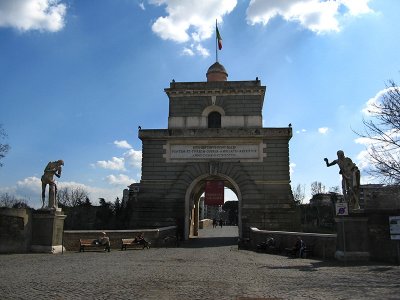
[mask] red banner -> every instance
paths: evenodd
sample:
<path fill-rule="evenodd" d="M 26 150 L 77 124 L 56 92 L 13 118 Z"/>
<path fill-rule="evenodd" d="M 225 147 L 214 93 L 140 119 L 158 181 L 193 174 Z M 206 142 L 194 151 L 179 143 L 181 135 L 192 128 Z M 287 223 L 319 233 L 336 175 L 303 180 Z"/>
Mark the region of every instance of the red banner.
<path fill-rule="evenodd" d="M 205 205 L 215 206 L 218 205 L 223 205 L 224 203 L 224 181 L 206 181 L 205 194 Z"/>

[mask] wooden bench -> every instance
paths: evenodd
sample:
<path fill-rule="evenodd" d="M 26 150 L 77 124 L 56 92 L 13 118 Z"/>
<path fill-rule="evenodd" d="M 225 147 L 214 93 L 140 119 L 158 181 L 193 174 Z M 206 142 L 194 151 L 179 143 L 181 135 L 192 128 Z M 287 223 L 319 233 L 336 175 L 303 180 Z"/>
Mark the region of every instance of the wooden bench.
<path fill-rule="evenodd" d="M 110 253 L 110 246 L 108 245 L 103 245 L 99 243 L 97 239 L 80 239 L 80 245 L 79 252 L 85 252 L 85 248 L 97 248 L 95 249 L 102 248 Z"/>
<path fill-rule="evenodd" d="M 122 250 L 127 250 L 127 248 L 128 246 L 133 248 L 142 249 L 146 248 L 146 245 L 142 243 L 137 242 L 136 243 L 134 238 L 131 238 L 127 239 L 122 239 L 121 251 Z M 148 243 L 147 248 L 149 248 L 149 244 Z"/>

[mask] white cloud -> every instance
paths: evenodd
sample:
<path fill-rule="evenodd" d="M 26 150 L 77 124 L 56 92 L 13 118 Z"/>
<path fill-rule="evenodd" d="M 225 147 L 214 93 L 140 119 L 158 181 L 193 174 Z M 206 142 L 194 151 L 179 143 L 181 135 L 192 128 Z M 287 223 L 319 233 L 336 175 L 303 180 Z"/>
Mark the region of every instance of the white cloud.
<path fill-rule="evenodd" d="M 39 177 L 32 176 L 18 181 L 14 186 L 4 187 L 0 187 L 0 193 L 8 193 L 14 196 L 19 199 L 25 199 L 30 206 L 34 208 L 40 208 L 42 204 L 41 197 L 41 181 Z M 104 198 L 108 201 L 113 201 L 117 197 L 122 198 L 122 193 L 123 189 L 119 186 L 114 188 L 102 188 L 90 186 L 83 184 L 75 182 L 64 182 L 62 181 L 57 183 L 58 190 L 65 187 L 79 187 L 85 189 L 89 194 L 89 198 L 94 205 L 98 204 L 98 198 Z M 46 191 L 46 200 L 48 196 L 48 191 Z"/>
<path fill-rule="evenodd" d="M 144 2 L 140 2 L 142 3 L 139 3 L 139 7 L 143 10 L 145 10 L 145 7 Z"/>
<path fill-rule="evenodd" d="M 294 168 L 295 170 L 296 164 L 294 163 L 290 163 L 289 168 L 290 166 L 290 174 L 291 176 L 294 172 Z"/>
<path fill-rule="evenodd" d="M 368 146 L 372 144 L 376 145 L 380 142 L 376 139 L 380 139 L 385 138 L 385 140 L 392 142 L 393 141 L 398 141 L 400 138 L 400 133 L 398 129 L 394 128 L 383 132 L 382 135 L 376 136 L 372 136 L 371 138 L 365 137 L 361 137 L 356 139 L 355 142 L 359 144 L 362 144 Z M 381 145 L 378 146 L 381 147 L 385 147 L 389 148 L 386 150 L 390 150 L 393 146 L 393 145 L 386 143 L 384 144 L 388 144 L 387 146 Z"/>
<path fill-rule="evenodd" d="M 181 53 L 182 55 L 187 56 L 194 56 L 195 54 L 193 50 L 189 48 L 185 47 L 184 47 Z"/>
<path fill-rule="evenodd" d="M 98 161 L 96 162 L 96 166 L 106 169 L 117 170 L 121 170 L 119 171 L 125 170 L 125 167 L 124 158 L 112 157 L 112 159 L 107 161 Z"/>
<path fill-rule="evenodd" d="M 0 27 L 12 27 L 22 31 L 37 30 L 55 32 L 60 30 L 64 27 L 65 23 L 66 5 L 57 0 L 0 0 Z"/>
<path fill-rule="evenodd" d="M 33 176 L 32 177 L 28 177 L 22 180 L 17 181 L 16 186 L 10 188 L 10 193 L 13 194 L 18 198 L 22 198 L 27 200 L 31 199 L 36 200 L 41 204 L 41 179 Z"/>
<path fill-rule="evenodd" d="M 98 161 L 94 164 L 91 165 L 94 167 L 98 167 L 111 170 L 122 171 L 126 171 L 125 162 L 129 167 L 139 168 L 141 167 L 142 157 L 142 151 L 137 150 L 133 149 L 131 145 L 124 140 L 120 141 L 113 141 L 116 146 L 120 148 L 130 149 L 124 153 L 123 152 L 123 157 L 114 157 L 110 160 L 104 160 Z"/>
<path fill-rule="evenodd" d="M 390 87 L 382 90 L 378 92 L 375 96 L 371 98 L 367 101 L 365 106 L 362 110 L 362 111 L 365 115 L 369 115 L 380 112 L 379 111 L 379 105 L 381 102 L 383 97 L 388 94 L 395 91 L 400 88 L 400 87 Z"/>
<path fill-rule="evenodd" d="M 98 161 L 93 165 L 103 168 L 116 171 L 127 171 L 125 166 L 133 168 L 141 168 L 142 156 L 142 151 L 138 151 L 134 149 L 125 141 L 115 141 L 114 144 L 122 148 L 127 148 L 128 144 L 131 148 L 123 154 L 123 157 L 112 157 L 112 159 L 107 161 Z M 135 179 L 130 178 L 124 174 L 111 174 L 106 177 L 105 180 L 110 185 L 121 188 L 121 194 L 123 188 L 125 188 L 131 184 L 137 182 Z M 136 175 L 140 178 L 140 174 Z"/>
<path fill-rule="evenodd" d="M 358 164 L 357 165 L 360 170 L 364 170 L 368 169 L 370 165 L 370 161 L 369 157 L 368 150 L 362 150 L 356 157 Z"/>
<path fill-rule="evenodd" d="M 400 148 L 395 146 L 390 142 L 378 141 L 384 138 L 388 141 L 399 141 L 400 137 L 400 132 L 394 128 L 388 129 L 383 126 L 380 126 L 383 132 L 381 136 L 361 137 L 354 140 L 358 144 L 364 145 L 366 149 L 362 151 L 358 154 L 357 158 L 360 162 L 360 169 L 367 169 L 374 166 L 371 165 L 371 158 L 369 153 L 372 153 L 373 147 L 381 153 L 386 153 L 394 157 L 400 157 Z M 397 94 L 400 87 L 396 86 L 397 87 L 389 87 L 377 92 L 377 94 L 366 102 L 365 106 L 362 110 L 362 113 L 368 117 L 380 112 L 380 106 L 382 101 L 385 96 L 391 97 L 390 94 Z"/>
<path fill-rule="evenodd" d="M 318 34 L 329 32 L 336 32 L 340 31 L 340 25 L 338 19 L 340 15 L 340 8 L 347 8 L 348 14 L 354 16 L 372 12 L 368 5 L 369 0 L 362 0 L 358 1 L 350 0 L 324 1 L 326 0 L 289 0 L 285 1 L 277 0 L 251 0 L 247 12 L 247 22 L 252 25 L 258 24 L 267 25 L 270 20 L 278 15 L 288 22 L 298 22 L 301 26 Z"/>
<path fill-rule="evenodd" d="M 57 184 L 58 188 L 70 187 L 69 188 L 79 187 L 83 189 L 88 192 L 90 201 L 91 200 L 92 205 L 98 205 L 98 200 L 99 198 L 103 198 L 107 201 L 114 201 L 117 197 L 122 198 L 123 189 L 120 188 L 122 187 L 106 188 L 102 188 L 88 185 L 76 182 L 62 182 L 62 181 Z"/>
<path fill-rule="evenodd" d="M 301 133 L 304 133 L 308 131 L 306 129 L 302 129 L 295 132 L 298 134 Z"/>
<path fill-rule="evenodd" d="M 119 148 L 127 149 L 131 149 L 132 147 L 126 140 L 122 140 L 120 141 L 116 140 L 115 142 L 114 140 L 114 145 L 115 145 Z"/>
<path fill-rule="evenodd" d="M 191 39 L 203 40 L 211 37 L 214 31 L 215 21 L 217 19 L 221 21 L 223 15 L 228 14 L 234 9 L 237 3 L 237 0 L 188 0 L 184 1 L 170 0 L 150 0 L 149 3 L 160 6 L 165 4 L 166 8 L 167 16 L 158 18 L 153 24 L 152 27 L 153 32 L 165 40 L 172 40 L 180 43 L 189 41 Z"/>
<path fill-rule="evenodd" d="M 372 144 L 372 140 L 369 138 L 365 137 L 361 137 L 356 139 L 355 140 L 355 141 L 357 144 L 368 145 Z"/>
<path fill-rule="evenodd" d="M 210 55 L 209 51 L 200 44 L 199 43 L 196 47 L 197 53 L 202 56 L 204 57 L 208 57 Z"/>
<path fill-rule="evenodd" d="M 141 168 L 142 156 L 142 151 L 134 150 L 135 149 L 131 149 L 125 153 L 124 154 L 125 159 L 127 162 L 129 166 Z"/>
<path fill-rule="evenodd" d="M 376 178 L 370 175 L 367 175 L 363 174 L 360 178 L 360 184 L 364 185 L 369 184 L 376 184 L 377 182 Z"/>
<path fill-rule="evenodd" d="M 187 56 L 193 56 L 197 53 L 199 55 L 204 57 L 208 57 L 210 54 L 210 52 L 200 44 L 199 43 L 196 45 L 192 44 L 188 47 L 184 47 L 184 48 L 181 53 L 182 55 Z"/>
<path fill-rule="evenodd" d="M 136 180 L 129 178 L 127 175 L 121 174 L 117 175 L 110 175 L 106 177 L 107 182 L 112 185 L 119 186 L 128 186 L 131 184 L 136 182 Z"/>
<path fill-rule="evenodd" d="M 373 11 L 369 8 L 368 3 L 371 0 L 356 0 L 358 1 L 350 0 L 340 0 L 340 1 L 348 10 L 350 15 L 357 16 L 363 14 L 370 13 Z"/>
<path fill-rule="evenodd" d="M 30 177 L 28 177 L 22 180 L 18 181 L 17 182 L 17 186 L 22 187 L 22 186 L 31 190 L 35 190 L 39 187 L 41 187 L 41 179 L 34 176 Z"/>
<path fill-rule="evenodd" d="M 320 127 L 322 128 L 318 128 L 318 132 L 322 134 L 327 134 L 329 130 L 329 128 L 327 127 Z"/>
<path fill-rule="evenodd" d="M 381 153 L 386 153 L 391 156 L 395 158 L 400 158 L 400 147 L 395 147 L 390 143 L 388 143 L 374 139 L 374 137 L 370 138 L 366 137 L 360 137 L 355 139 L 355 143 L 359 144 L 364 145 L 366 149 L 362 151 L 357 155 L 357 159 L 360 163 L 358 165 L 360 169 L 365 170 L 369 169 L 372 165 L 371 160 L 369 153 L 372 153 L 373 147 Z M 384 133 L 389 139 L 398 140 L 400 136 L 400 132 L 395 131 L 397 130 L 392 129 L 385 132 Z"/>

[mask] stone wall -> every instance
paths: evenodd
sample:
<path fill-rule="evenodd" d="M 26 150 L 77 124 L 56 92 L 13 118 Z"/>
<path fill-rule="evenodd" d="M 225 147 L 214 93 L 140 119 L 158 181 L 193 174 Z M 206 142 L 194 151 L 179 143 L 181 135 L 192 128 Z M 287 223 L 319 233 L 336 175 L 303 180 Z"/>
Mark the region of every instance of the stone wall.
<path fill-rule="evenodd" d="M 368 227 L 369 245 L 369 249 L 371 260 L 380 261 L 391 263 L 400 263 L 400 259 L 398 251 L 397 251 L 399 240 L 391 240 L 390 233 L 389 216 L 400 216 L 400 209 L 393 209 L 391 210 L 384 210 L 366 211 L 366 216 L 368 216 Z"/>
<path fill-rule="evenodd" d="M 32 226 L 31 209 L 27 209 L 23 208 L 19 209 L 9 208 L 0 208 L 0 253 L 24 253 L 29 252 L 30 248 L 31 241 L 32 235 Z"/>
<path fill-rule="evenodd" d="M 199 221 L 199 229 L 203 229 L 209 227 L 213 226 L 212 225 L 213 220 L 209 219 L 203 219 Z"/>
<path fill-rule="evenodd" d="M 306 244 L 309 246 L 313 245 L 313 257 L 317 257 L 323 259 L 334 259 L 335 257 L 337 234 L 320 234 L 314 233 L 292 232 L 274 231 L 264 230 L 260 230 L 256 228 L 251 228 L 250 233 L 250 247 L 255 250 L 258 243 L 265 242 L 267 238 L 272 237 L 275 239 L 276 245 L 281 253 L 284 253 L 285 248 L 289 248 L 295 245 L 297 236 L 300 236 Z"/>
<path fill-rule="evenodd" d="M 369 253 L 369 260 L 374 261 L 393 263 L 399 263 L 399 259 L 397 251 L 397 245 L 400 241 L 391 240 L 389 229 L 389 216 L 396 216 L 400 215 L 400 210 L 393 209 L 391 210 L 372 210 L 359 212 L 357 217 L 366 219 L 365 226 L 368 233 L 364 241 L 360 241 L 365 244 Z M 269 237 L 273 237 L 276 241 L 278 247 L 282 253 L 285 248 L 292 247 L 295 243 L 297 236 L 301 236 L 307 245 L 314 245 L 314 256 L 323 259 L 335 259 L 335 253 L 342 242 L 340 239 L 341 234 L 325 234 L 294 232 L 289 232 L 262 230 L 255 228 L 251 228 L 250 233 L 250 247 L 255 250 L 258 243 L 264 242 Z M 347 251 L 351 251 L 350 246 L 351 242 L 347 242 Z"/>
<path fill-rule="evenodd" d="M 97 239 L 101 234 L 104 231 L 110 239 L 111 247 L 113 249 L 121 249 L 122 242 L 121 239 L 126 238 L 133 238 L 138 235 L 142 231 L 146 240 L 152 243 L 151 247 L 164 247 L 164 237 L 169 236 L 176 236 L 176 226 L 167 227 L 154 229 L 123 230 L 78 230 L 64 231 L 63 242 L 64 246 L 67 251 L 79 251 L 79 239 Z"/>

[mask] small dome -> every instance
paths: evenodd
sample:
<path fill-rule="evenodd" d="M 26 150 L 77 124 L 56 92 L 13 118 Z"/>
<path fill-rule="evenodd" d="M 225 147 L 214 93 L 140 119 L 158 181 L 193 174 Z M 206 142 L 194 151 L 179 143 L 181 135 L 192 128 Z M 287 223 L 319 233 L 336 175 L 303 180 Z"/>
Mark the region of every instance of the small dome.
<path fill-rule="evenodd" d="M 224 66 L 217 62 L 214 63 L 214 64 L 210 66 L 208 70 L 206 75 L 207 77 L 207 81 L 227 81 L 228 74 L 227 73 L 224 67 Z"/>

